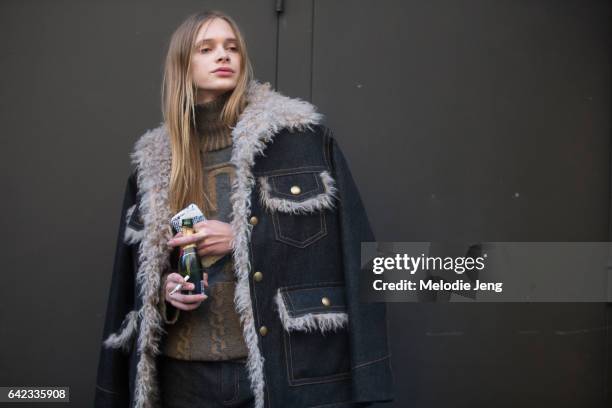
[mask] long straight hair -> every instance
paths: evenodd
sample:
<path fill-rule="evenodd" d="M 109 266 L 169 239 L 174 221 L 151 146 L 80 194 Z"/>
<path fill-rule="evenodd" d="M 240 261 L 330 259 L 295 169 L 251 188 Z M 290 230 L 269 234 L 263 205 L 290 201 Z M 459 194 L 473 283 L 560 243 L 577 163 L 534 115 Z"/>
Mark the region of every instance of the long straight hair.
<path fill-rule="evenodd" d="M 184 20 L 172 35 L 166 56 L 162 87 L 162 107 L 164 122 L 169 133 L 172 156 L 171 174 L 168 199 L 172 211 L 176 212 L 191 203 L 195 203 L 203 210 L 208 199 L 205 194 L 203 183 L 203 165 L 198 146 L 195 119 L 196 88 L 191 73 L 191 59 L 197 34 L 201 26 L 208 21 L 217 18 L 222 18 L 231 25 L 238 42 L 238 51 L 241 56 L 240 71 L 236 86 L 231 92 L 221 112 L 221 121 L 230 128 L 234 127 L 247 103 L 245 94 L 249 83 L 253 77 L 252 65 L 249 59 L 244 38 L 234 20 L 223 12 L 212 10 L 208 10 L 190 15 Z"/>

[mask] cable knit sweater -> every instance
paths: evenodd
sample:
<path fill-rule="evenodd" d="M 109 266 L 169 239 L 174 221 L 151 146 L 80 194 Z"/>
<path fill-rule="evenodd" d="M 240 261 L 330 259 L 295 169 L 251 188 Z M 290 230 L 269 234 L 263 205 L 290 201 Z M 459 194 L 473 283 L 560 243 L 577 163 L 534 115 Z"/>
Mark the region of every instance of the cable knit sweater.
<path fill-rule="evenodd" d="M 183 360 L 216 361 L 243 358 L 248 355 L 239 318 L 234 306 L 235 277 L 233 261 L 230 253 L 223 256 L 207 256 L 202 259 L 202 264 L 208 273 L 209 286 L 207 290 L 208 298 L 194 311 L 180 311 L 165 301 L 160 302 L 167 333 L 162 349 L 164 355 Z M 204 188 L 207 199 L 202 210 L 207 219 L 212 219 L 230 223 L 231 206 L 229 197 L 231 185 L 236 172 L 230 161 L 232 146 L 231 130 L 219 120 L 220 113 L 230 93 L 226 93 L 209 102 L 196 105 L 196 127 L 203 164 Z"/>

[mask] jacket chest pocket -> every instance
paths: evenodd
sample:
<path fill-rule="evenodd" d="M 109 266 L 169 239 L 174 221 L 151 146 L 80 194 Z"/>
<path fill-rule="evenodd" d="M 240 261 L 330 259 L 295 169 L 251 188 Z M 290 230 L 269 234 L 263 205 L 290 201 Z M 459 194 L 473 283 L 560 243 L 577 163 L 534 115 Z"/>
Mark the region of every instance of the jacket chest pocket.
<path fill-rule="evenodd" d="M 334 208 L 336 196 L 335 182 L 327 170 L 319 171 L 306 171 L 298 172 L 294 171 L 259 177 L 261 205 L 271 214 L 276 239 L 289 245 L 300 248 L 305 248 L 323 237 L 327 234 L 327 227 L 325 210 Z"/>
<path fill-rule="evenodd" d="M 342 282 L 328 282 L 323 286 L 291 287 L 279 288 L 275 299 L 283 329 L 283 344 L 289 384 L 296 386 L 300 385 L 338 381 L 350 378 L 350 362 L 348 328 L 348 317 L 345 300 L 345 290 Z"/>

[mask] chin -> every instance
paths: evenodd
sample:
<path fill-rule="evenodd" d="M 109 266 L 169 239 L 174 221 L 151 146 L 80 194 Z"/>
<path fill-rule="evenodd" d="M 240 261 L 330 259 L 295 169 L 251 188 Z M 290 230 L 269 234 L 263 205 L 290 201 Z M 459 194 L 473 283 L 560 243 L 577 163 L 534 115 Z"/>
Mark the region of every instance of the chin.
<path fill-rule="evenodd" d="M 237 86 L 237 81 L 235 80 L 220 80 L 215 83 L 208 86 L 204 87 L 204 89 L 209 90 L 213 90 L 220 91 L 233 89 Z"/>

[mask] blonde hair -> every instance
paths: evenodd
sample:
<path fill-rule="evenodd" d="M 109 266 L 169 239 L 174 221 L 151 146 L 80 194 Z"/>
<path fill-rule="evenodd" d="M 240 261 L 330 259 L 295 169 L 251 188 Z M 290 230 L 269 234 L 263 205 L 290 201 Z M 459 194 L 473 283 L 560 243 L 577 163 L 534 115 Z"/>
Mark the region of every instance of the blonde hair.
<path fill-rule="evenodd" d="M 234 20 L 223 12 L 211 10 L 193 14 L 186 18 L 172 34 L 165 61 L 162 89 L 162 108 L 164 121 L 169 133 L 172 155 L 172 161 L 169 192 L 169 203 L 172 211 L 177 212 L 190 203 L 196 203 L 201 209 L 205 209 L 205 203 L 208 199 L 204 193 L 202 162 L 196 139 L 195 119 L 196 87 L 191 76 L 191 59 L 197 34 L 203 24 L 216 18 L 222 18 L 232 27 L 238 43 L 238 51 L 241 55 L 240 72 L 236 86 L 231 92 L 221 112 L 221 121 L 230 127 L 234 127 L 246 104 L 246 89 L 253 76 L 252 64 L 249 59 L 244 38 Z"/>

